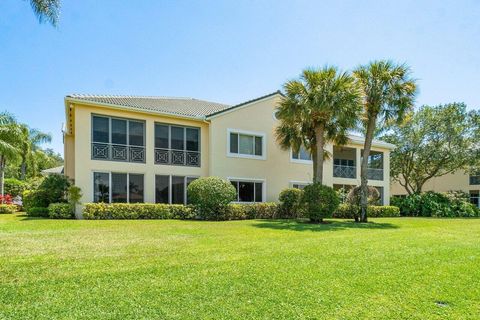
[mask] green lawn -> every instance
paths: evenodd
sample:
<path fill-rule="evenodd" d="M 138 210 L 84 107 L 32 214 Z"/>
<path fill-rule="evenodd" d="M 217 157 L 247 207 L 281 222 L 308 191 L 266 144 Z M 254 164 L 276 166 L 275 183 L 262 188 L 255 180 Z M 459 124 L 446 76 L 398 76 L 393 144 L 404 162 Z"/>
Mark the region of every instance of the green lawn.
<path fill-rule="evenodd" d="M 403 218 L 373 219 L 374 223 L 361 225 L 339 220 L 327 225 L 314 225 L 295 222 L 262 220 L 221 222 L 163 221 L 78 221 L 31 219 L 21 215 L 0 215 L 0 319 L 149 319 L 458 319 L 478 319 L 480 312 L 480 220 Z"/>

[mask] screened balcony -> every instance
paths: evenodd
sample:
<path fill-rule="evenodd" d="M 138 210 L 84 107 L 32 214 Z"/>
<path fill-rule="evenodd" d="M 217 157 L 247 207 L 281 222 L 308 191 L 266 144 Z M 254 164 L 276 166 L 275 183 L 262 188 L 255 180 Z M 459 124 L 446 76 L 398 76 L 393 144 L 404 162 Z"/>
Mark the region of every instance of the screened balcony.
<path fill-rule="evenodd" d="M 155 164 L 164 165 L 186 166 L 199 167 L 201 163 L 200 142 L 200 128 L 171 125 L 160 123 L 155 123 Z"/>
<path fill-rule="evenodd" d="M 334 146 L 333 153 L 333 177 L 356 179 L 356 149 L 354 148 L 342 147 Z"/>
<path fill-rule="evenodd" d="M 372 151 L 371 150 L 368 161 L 367 179 L 372 180 L 383 180 L 384 178 L 384 169 L 383 162 L 384 164 L 383 158 L 384 160 L 383 154 L 382 152 Z"/>

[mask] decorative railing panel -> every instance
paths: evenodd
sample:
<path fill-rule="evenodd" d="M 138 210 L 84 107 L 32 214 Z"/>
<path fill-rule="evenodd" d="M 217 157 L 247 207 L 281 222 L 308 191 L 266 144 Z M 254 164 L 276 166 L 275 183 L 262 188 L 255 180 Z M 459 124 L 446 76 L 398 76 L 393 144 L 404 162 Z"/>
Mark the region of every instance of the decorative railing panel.
<path fill-rule="evenodd" d="M 367 179 L 374 180 L 384 180 L 383 169 L 372 168 L 368 168 L 367 173 Z"/>
<path fill-rule="evenodd" d="M 179 150 L 156 148 L 155 151 L 155 164 L 171 165 L 186 166 L 200 167 L 200 152 Z"/>
<path fill-rule="evenodd" d="M 350 178 L 354 179 L 356 176 L 356 167 L 354 166 L 338 165 L 334 165 L 333 176 L 335 177 L 346 178 Z"/>
<path fill-rule="evenodd" d="M 145 147 L 141 146 L 133 146 L 113 144 L 103 143 L 92 143 L 92 159 L 99 160 L 106 160 L 128 162 L 145 163 Z"/>

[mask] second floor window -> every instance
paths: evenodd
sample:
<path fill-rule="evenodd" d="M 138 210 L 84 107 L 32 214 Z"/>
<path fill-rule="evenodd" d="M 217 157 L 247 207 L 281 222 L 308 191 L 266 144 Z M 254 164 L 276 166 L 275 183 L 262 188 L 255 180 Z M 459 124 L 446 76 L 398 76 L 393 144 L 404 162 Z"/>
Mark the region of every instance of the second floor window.
<path fill-rule="evenodd" d="M 145 123 L 142 121 L 108 117 L 96 115 L 92 117 L 92 158 L 102 160 L 124 161 L 133 162 L 145 162 Z"/>
<path fill-rule="evenodd" d="M 229 156 L 250 158 L 265 159 L 265 134 L 260 134 L 242 131 L 237 131 L 228 129 L 228 154 Z"/>
<path fill-rule="evenodd" d="M 292 149 L 292 160 L 311 161 L 312 159 L 311 153 L 307 151 L 304 146 L 301 146 L 298 152 L 294 152 Z"/>
<path fill-rule="evenodd" d="M 480 174 L 476 173 L 477 174 L 471 174 L 469 178 L 469 184 L 472 185 L 480 185 Z"/>
<path fill-rule="evenodd" d="M 200 166 L 200 128 L 180 126 L 159 123 L 155 123 L 155 163 L 158 164 L 174 165 L 195 166 Z"/>

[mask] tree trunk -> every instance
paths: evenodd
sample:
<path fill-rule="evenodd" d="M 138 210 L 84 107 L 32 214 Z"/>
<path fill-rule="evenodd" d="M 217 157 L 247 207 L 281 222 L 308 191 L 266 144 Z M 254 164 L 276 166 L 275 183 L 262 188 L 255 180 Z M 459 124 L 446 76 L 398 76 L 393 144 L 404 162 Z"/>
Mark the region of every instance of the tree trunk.
<path fill-rule="evenodd" d="M 314 163 L 316 174 L 314 178 L 314 181 L 323 185 L 323 173 L 324 151 L 324 147 L 325 143 L 324 134 L 324 126 L 322 125 L 315 129 L 316 143 L 316 163 Z"/>
<path fill-rule="evenodd" d="M 312 146 L 312 150 L 311 151 L 312 155 L 313 171 L 313 177 L 312 181 L 315 183 L 316 182 L 317 172 L 317 164 L 318 160 L 317 155 L 317 148 L 316 146 Z"/>
<path fill-rule="evenodd" d="M 376 121 L 376 116 L 372 116 L 368 121 L 363 153 L 362 155 L 361 170 L 361 213 L 360 222 L 368 222 L 367 214 L 368 202 L 368 180 L 367 176 L 368 168 L 368 160 L 370 153 Z"/>
<path fill-rule="evenodd" d="M 1 156 L 0 157 L 0 193 L 2 198 L 1 201 L 2 205 L 4 202 L 4 175 L 5 163 L 5 159 L 3 155 Z"/>
<path fill-rule="evenodd" d="M 27 165 L 25 160 L 22 160 L 21 167 L 21 173 L 20 178 L 21 180 L 25 180 L 26 176 Z"/>

